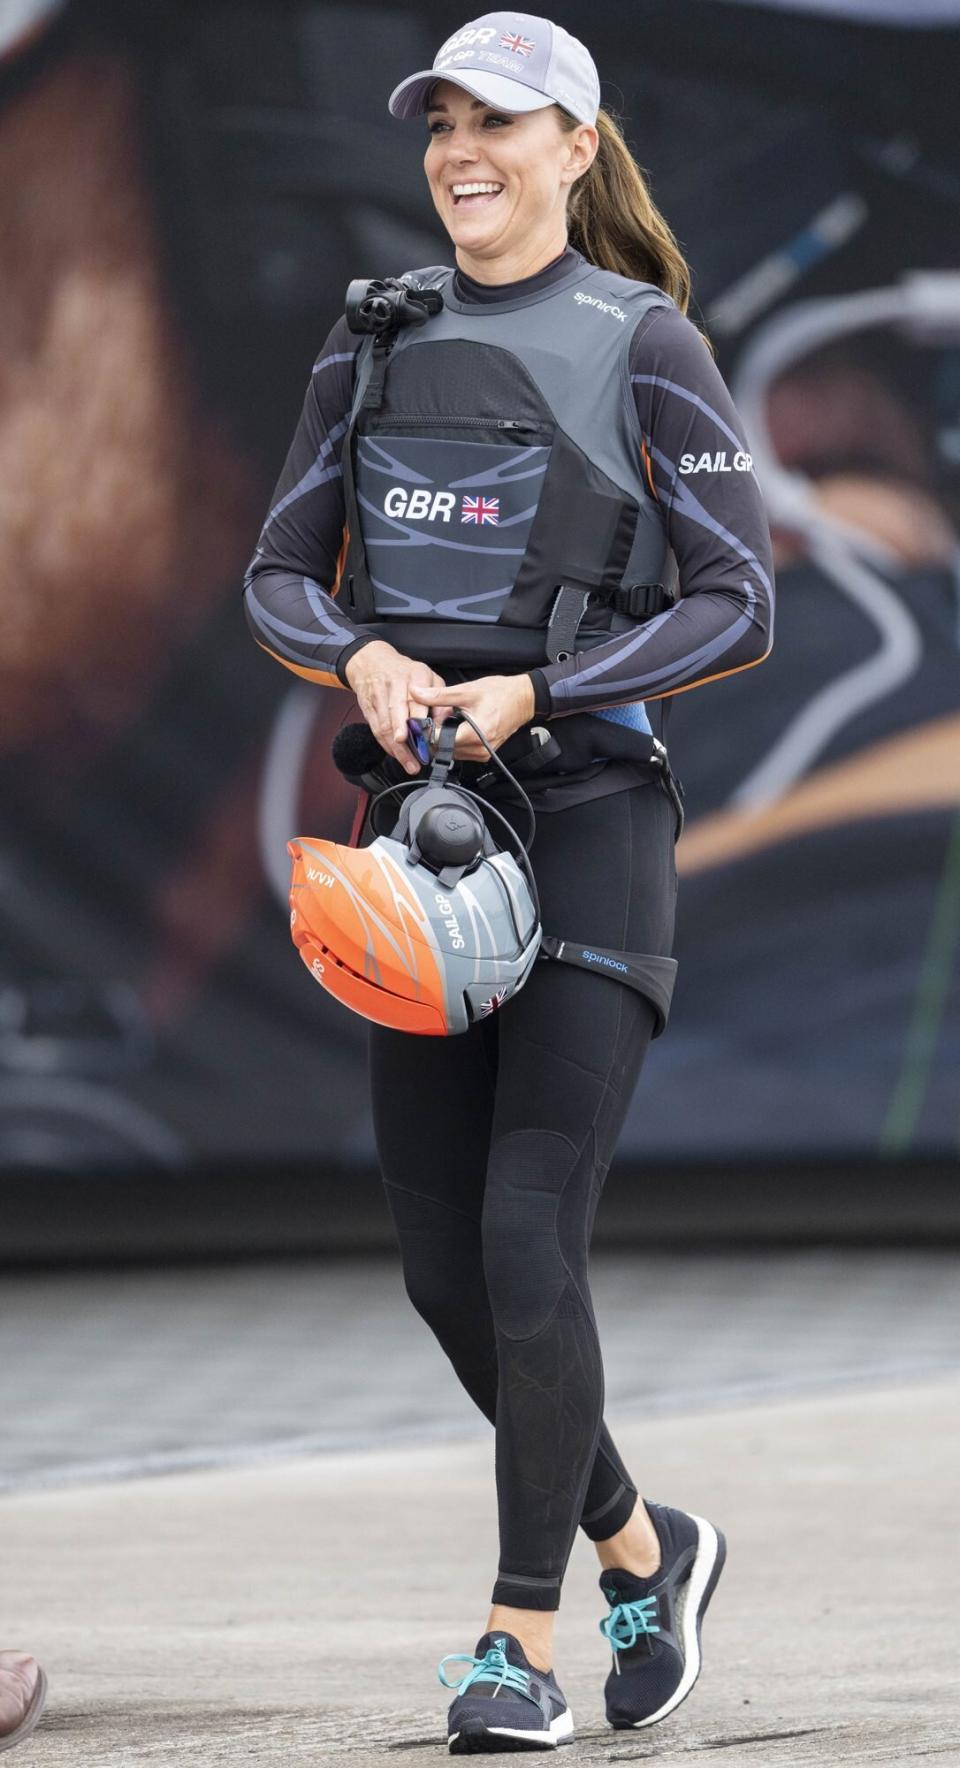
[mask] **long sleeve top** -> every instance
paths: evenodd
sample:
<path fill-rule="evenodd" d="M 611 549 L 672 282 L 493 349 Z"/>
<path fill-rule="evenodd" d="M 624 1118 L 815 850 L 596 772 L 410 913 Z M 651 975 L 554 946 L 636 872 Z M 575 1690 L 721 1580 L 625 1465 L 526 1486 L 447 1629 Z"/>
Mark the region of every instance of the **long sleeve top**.
<path fill-rule="evenodd" d="M 565 660 L 531 670 L 537 715 L 552 716 L 630 705 L 686 691 L 763 661 L 773 643 L 774 583 L 769 531 L 762 496 L 748 453 L 743 426 L 717 366 L 696 327 L 673 306 L 650 309 L 635 325 L 629 355 L 631 387 L 643 442 L 639 466 L 662 512 L 667 538 L 678 564 L 681 598 L 663 613 Z M 359 339 L 341 316 L 333 326 L 314 364 L 302 412 L 245 580 L 245 610 L 254 638 L 289 669 L 324 685 L 346 686 L 345 665 L 359 647 L 379 636 L 353 623 L 336 599 L 346 551 L 340 449 L 348 424 Z M 570 247 L 536 276 L 505 285 L 481 285 L 457 270 L 456 293 L 463 300 L 506 301 L 549 286 L 583 256 Z"/>

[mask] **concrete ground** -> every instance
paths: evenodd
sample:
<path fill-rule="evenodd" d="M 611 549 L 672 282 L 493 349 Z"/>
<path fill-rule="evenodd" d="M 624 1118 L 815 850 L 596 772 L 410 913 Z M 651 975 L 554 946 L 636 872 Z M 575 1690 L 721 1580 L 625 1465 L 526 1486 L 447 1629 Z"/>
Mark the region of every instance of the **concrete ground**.
<path fill-rule="evenodd" d="M 445 1761 L 446 1692 L 435 1677 L 441 1655 L 472 1650 L 484 1626 L 497 1558 L 492 1435 L 404 1294 L 396 1258 L 18 1275 L 0 1280 L 0 1645 L 33 1649 L 50 1675 L 49 1705 L 37 1732 L 9 1759 L 33 1768 L 191 1768 L 191 1764 L 425 1764 Z M 652 1732 L 614 1733 L 603 1720 L 602 1687 L 609 1663 L 592 1546 L 578 1537 L 565 1585 L 555 1663 L 578 1727 L 564 1763 L 705 1760 L 748 1765 L 903 1763 L 924 1755 L 960 1767 L 960 1556 L 955 1519 L 960 1477 L 960 1259 L 949 1250 L 803 1250 L 595 1255 L 591 1275 L 607 1373 L 607 1419 L 646 1496 L 703 1511 L 728 1533 L 729 1559 L 705 1625 L 705 1670 L 690 1700 Z"/>
<path fill-rule="evenodd" d="M 393 1759 L 415 1768 L 446 1759 L 444 1716 L 450 1696 L 435 1678 L 444 1652 L 471 1651 L 483 1626 L 496 1559 L 491 1433 L 485 1440 L 390 1447 L 10 1495 L 1 1504 L 4 1639 L 37 1651 L 51 1679 L 48 1713 L 21 1753 L 25 1768 L 129 1768 L 133 1764 L 377 1764 Z M 729 1559 L 704 1628 L 705 1669 L 691 1698 L 651 1733 L 613 1733 L 602 1717 L 602 1685 L 610 1659 L 596 1624 L 601 1613 L 593 1548 L 579 1537 L 568 1569 L 555 1663 L 578 1727 L 563 1762 L 723 1760 L 732 1764 L 960 1763 L 960 1695 L 956 1674 L 960 1569 L 955 1516 L 960 1466 L 960 1376 L 942 1376 L 648 1419 L 610 1414 L 619 1441 L 649 1496 L 704 1511 L 728 1533 Z"/>

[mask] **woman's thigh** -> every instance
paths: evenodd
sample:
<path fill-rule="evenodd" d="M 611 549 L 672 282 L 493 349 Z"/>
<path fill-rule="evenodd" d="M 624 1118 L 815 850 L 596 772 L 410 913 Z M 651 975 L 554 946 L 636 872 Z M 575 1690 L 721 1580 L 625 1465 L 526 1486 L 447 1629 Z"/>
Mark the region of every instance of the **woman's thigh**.
<path fill-rule="evenodd" d="M 484 1237 L 489 1283 L 501 1324 L 517 1337 L 533 1334 L 546 1321 L 570 1277 L 586 1292 L 586 1261 L 595 1208 L 653 1033 L 656 1013 L 644 996 L 612 978 L 552 961 L 539 962 L 521 993 L 498 1015 L 499 1059 L 484 1208 Z M 533 854 L 546 932 L 610 949 L 669 955 L 673 939 L 676 886 L 673 807 L 661 789 L 652 784 L 542 817 Z"/>
<path fill-rule="evenodd" d="M 479 1225 L 492 1120 L 496 1072 L 494 1048 L 487 1025 L 483 1022 L 452 1038 L 420 1036 L 371 1024 L 368 1036 L 370 1088 L 373 1128 L 379 1163 L 396 1222 L 401 1202 L 396 1193 L 440 1203 Z M 403 1216 L 416 1214 L 412 1201 Z"/>
<path fill-rule="evenodd" d="M 540 817 L 532 856 L 546 934 L 608 949 L 670 956 L 674 935 L 676 884 L 673 806 L 660 786 L 651 783 Z M 583 1128 L 584 1093 L 619 1087 L 631 1077 L 622 1068 L 634 1041 L 633 1028 L 650 1024 L 651 1014 L 643 995 L 609 976 L 550 960 L 538 962 L 526 986 L 498 1017 L 499 1055 L 494 1134 L 543 1118 L 577 1139 Z"/>

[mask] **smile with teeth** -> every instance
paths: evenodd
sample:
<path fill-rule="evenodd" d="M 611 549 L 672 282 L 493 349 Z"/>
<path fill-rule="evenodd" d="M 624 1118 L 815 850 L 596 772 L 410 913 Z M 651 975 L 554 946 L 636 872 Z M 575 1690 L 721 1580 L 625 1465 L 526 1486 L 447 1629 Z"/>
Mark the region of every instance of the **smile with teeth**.
<path fill-rule="evenodd" d="M 455 206 L 479 206 L 492 202 L 502 191 L 504 185 L 491 181 L 457 182 L 450 187 Z"/>

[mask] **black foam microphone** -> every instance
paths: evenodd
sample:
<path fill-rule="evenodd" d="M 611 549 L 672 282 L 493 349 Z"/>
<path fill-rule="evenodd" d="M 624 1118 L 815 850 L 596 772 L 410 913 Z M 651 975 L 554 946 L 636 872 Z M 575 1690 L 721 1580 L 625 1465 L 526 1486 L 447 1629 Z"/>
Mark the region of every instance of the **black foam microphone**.
<path fill-rule="evenodd" d="M 382 747 L 367 724 L 363 722 L 355 722 L 342 727 L 333 740 L 331 755 L 335 766 L 352 783 L 360 785 L 364 776 L 391 760 L 400 773 L 405 772 Z"/>
<path fill-rule="evenodd" d="M 333 740 L 331 751 L 333 763 L 350 784 L 365 791 L 373 797 L 390 787 L 396 787 L 413 778 L 398 760 L 383 749 L 366 723 L 357 722 L 342 727 Z M 403 794 L 392 794 L 382 800 L 378 809 L 370 811 L 370 827 L 375 835 L 392 833 Z"/>

